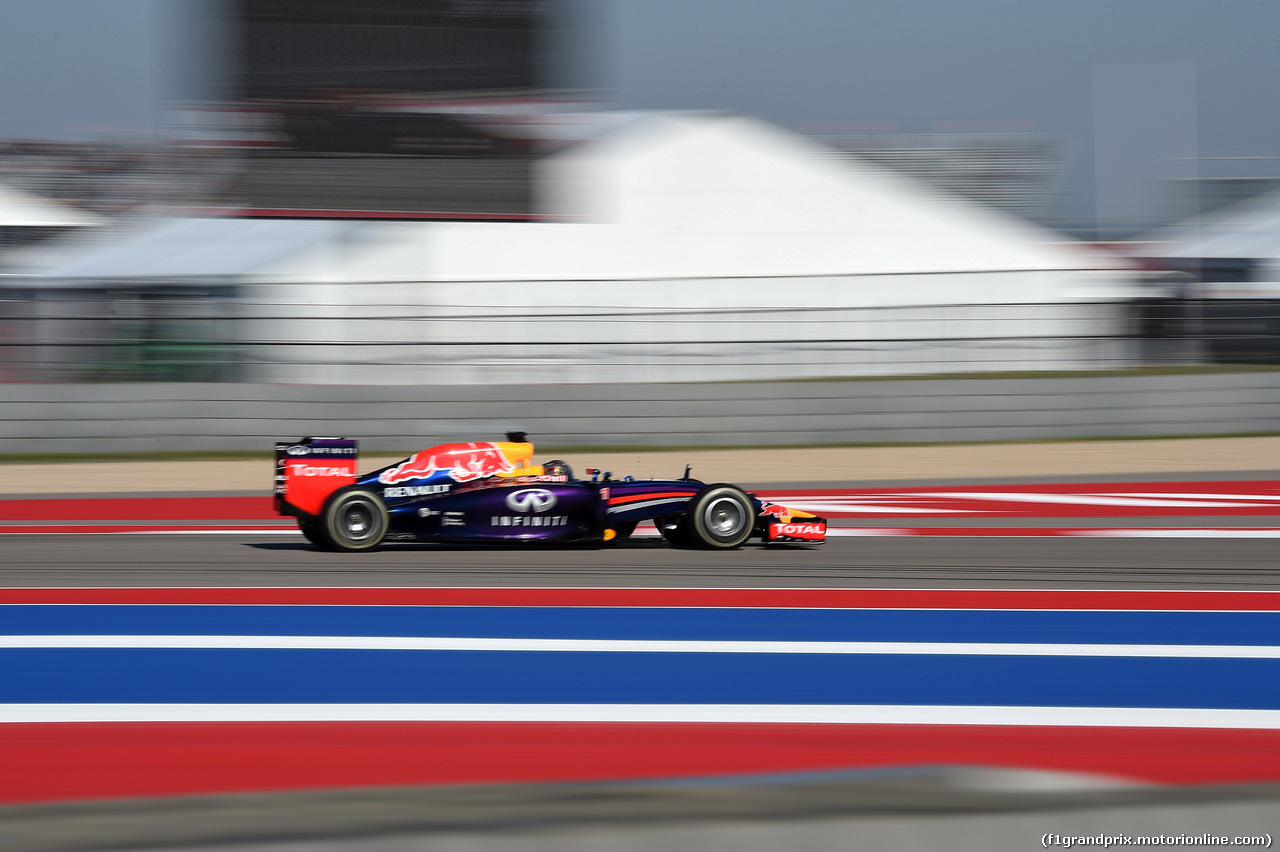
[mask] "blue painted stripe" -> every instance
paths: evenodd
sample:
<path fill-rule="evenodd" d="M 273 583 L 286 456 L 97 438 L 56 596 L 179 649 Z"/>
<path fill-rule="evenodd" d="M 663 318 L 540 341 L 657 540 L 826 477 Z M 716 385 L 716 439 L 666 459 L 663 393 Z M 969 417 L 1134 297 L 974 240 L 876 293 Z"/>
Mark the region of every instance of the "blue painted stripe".
<path fill-rule="evenodd" d="M 0 651 L 0 703 L 605 703 L 670 704 L 869 704 L 1280 709 L 1280 660 L 1231 659 L 724 654 L 258 650 L 118 649 L 20 649 Z"/>
<path fill-rule="evenodd" d="M 816 610 L 700 608 L 426 607 L 301 606 L 0 605 L 0 635 L 228 635 L 405 636 L 524 638 L 782 641 L 832 641 L 1135 644 L 1280 645 L 1280 612 L 989 611 L 975 610 Z"/>

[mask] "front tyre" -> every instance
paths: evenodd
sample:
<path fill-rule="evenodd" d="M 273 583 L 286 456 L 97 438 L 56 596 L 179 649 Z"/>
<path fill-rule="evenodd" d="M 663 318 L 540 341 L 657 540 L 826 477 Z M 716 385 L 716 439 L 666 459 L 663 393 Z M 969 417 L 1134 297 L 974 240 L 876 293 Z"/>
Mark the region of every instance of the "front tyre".
<path fill-rule="evenodd" d="M 389 526 L 389 516 L 385 505 L 378 495 L 366 488 L 352 487 L 337 492 L 330 498 L 323 511 L 320 520 L 320 532 L 335 549 L 346 551 L 366 551 L 377 547 L 385 537 Z"/>
<path fill-rule="evenodd" d="M 696 545 L 716 549 L 736 549 L 746 543 L 753 533 L 755 524 L 755 511 L 753 501 L 740 489 L 732 485 L 718 484 L 708 486 L 701 491 L 689 502 L 684 524 Z"/>

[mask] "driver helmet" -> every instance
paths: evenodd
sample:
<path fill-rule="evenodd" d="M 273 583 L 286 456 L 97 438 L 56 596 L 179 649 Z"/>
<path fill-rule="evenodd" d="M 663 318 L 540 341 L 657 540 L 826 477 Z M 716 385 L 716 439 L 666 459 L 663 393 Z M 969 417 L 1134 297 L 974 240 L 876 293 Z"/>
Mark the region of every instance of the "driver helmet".
<path fill-rule="evenodd" d="M 571 480 L 573 476 L 570 466 L 562 460 L 556 459 L 543 463 L 543 473 L 548 476 L 563 477 L 567 480 Z"/>

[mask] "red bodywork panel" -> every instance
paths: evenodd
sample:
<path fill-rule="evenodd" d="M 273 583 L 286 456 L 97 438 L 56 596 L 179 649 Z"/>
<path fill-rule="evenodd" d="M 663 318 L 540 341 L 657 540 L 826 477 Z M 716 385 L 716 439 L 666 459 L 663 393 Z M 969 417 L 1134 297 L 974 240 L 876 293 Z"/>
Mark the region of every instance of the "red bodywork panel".
<path fill-rule="evenodd" d="M 292 443 L 277 443 L 276 448 L 276 466 L 275 499 L 276 509 L 280 514 L 298 517 L 319 515 L 328 497 L 336 490 L 355 483 L 357 478 L 357 444 L 355 440 L 339 438 L 308 438 Z"/>

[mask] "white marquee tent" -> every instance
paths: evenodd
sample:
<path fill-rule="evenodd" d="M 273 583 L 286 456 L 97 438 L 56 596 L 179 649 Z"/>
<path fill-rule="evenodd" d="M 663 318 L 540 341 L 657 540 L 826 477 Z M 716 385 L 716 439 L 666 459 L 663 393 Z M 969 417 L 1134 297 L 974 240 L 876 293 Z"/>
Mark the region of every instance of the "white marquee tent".
<path fill-rule="evenodd" d="M 1136 243 L 1129 252 L 1135 255 L 1168 259 L 1170 268 L 1195 270 L 1196 277 L 1207 279 L 1195 290 L 1199 295 L 1244 298 L 1280 298 L 1280 193 L 1267 193 L 1158 230 Z M 1216 281 L 1212 279 L 1224 271 L 1237 273 L 1225 276 L 1232 280 Z"/>
<path fill-rule="evenodd" d="M 749 117 L 658 113 L 637 118 L 599 139 L 543 161 L 537 191 L 546 220 L 533 222 L 368 223 L 334 229 L 281 229 L 281 222 L 240 222 L 220 238 L 199 223 L 180 226 L 181 251 L 155 234 L 65 261 L 47 278 L 129 274 L 121 265 L 197 276 L 200 257 L 235 280 L 245 309 L 241 333 L 259 372 L 246 378 L 268 381 L 411 383 L 430 382 L 724 380 L 1101 366 L 1125 358 L 1111 343 L 1097 343 L 1118 321 L 1125 272 L 1114 261 L 1010 217 L 931 190 L 874 166 L 855 168 L 801 137 Z M 290 243 L 289 251 L 270 251 L 263 245 L 278 238 Z"/>
<path fill-rule="evenodd" d="M 97 225 L 103 222 L 102 217 L 54 200 L 47 199 L 0 183 L 0 227 L 71 228 Z"/>
<path fill-rule="evenodd" d="M 548 159 L 540 171 L 541 206 L 555 220 L 530 223 L 460 222 L 404 225 L 335 259 L 329 252 L 260 271 L 266 302 L 287 304 L 292 287 L 329 281 L 328 299 L 358 303 L 346 328 L 351 339 L 388 341 L 363 350 L 361 360 L 379 365 L 372 381 L 646 381 L 657 376 L 709 380 L 1077 367 L 1115 363 L 1125 355 L 1088 342 L 1112 329 L 1125 273 L 1115 261 L 1017 219 L 935 192 L 878 167 L 852 168 L 807 140 L 752 118 L 662 114 L 643 117 L 608 136 Z M 377 326 L 359 316 L 405 316 L 402 322 Z M 413 341 L 430 341 L 431 351 L 408 352 Z"/>
<path fill-rule="evenodd" d="M 8 255 L 27 246 L 76 230 L 86 229 L 103 223 L 104 219 L 97 215 L 54 200 L 44 198 L 0 183 L 0 254 Z"/>

